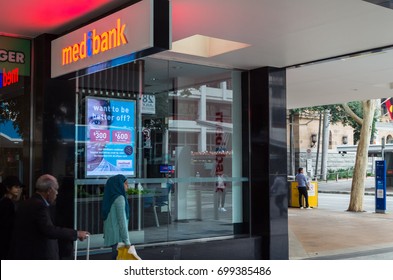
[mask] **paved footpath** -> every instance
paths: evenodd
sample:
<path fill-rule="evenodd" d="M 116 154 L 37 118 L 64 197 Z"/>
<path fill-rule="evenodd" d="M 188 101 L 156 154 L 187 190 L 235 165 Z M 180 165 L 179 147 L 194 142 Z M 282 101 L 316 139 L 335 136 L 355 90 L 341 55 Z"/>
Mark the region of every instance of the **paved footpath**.
<path fill-rule="evenodd" d="M 301 210 L 297 208 L 289 208 L 288 214 L 289 226 L 289 251 L 290 259 L 327 259 L 331 260 L 352 259 L 381 260 L 393 260 L 393 213 L 380 214 L 368 212 L 364 212 L 356 213 L 352 212 L 323 209 Z M 337 182 L 319 182 L 318 184 L 320 193 L 326 192 L 331 193 L 349 193 L 351 188 L 351 180 L 342 180 Z M 372 177 L 366 179 L 365 193 L 369 195 L 374 195 L 374 190 L 375 181 Z M 393 195 L 392 189 L 388 189 L 387 195 Z"/>

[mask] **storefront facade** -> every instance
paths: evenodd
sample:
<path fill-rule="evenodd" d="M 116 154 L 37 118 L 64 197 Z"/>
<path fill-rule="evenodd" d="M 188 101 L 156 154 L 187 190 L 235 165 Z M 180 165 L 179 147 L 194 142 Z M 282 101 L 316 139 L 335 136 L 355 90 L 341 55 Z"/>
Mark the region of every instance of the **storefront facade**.
<path fill-rule="evenodd" d="M 288 237 L 286 167 L 286 104 L 285 69 L 266 67 L 249 71 L 241 71 L 160 59 L 150 55 L 170 47 L 170 14 L 169 3 L 165 1 L 143 1 L 136 3 L 160 5 L 160 17 L 153 13 L 152 22 L 159 21 L 161 29 L 166 23 L 166 31 L 159 30 L 160 37 L 147 47 L 116 53 L 115 46 L 138 41 L 139 36 L 122 33 L 133 23 L 126 23 L 122 16 L 131 17 L 134 5 L 119 10 L 60 37 L 44 34 L 32 40 L 32 88 L 19 96 L 2 97 L 3 104 L 18 101 L 29 106 L 18 105 L 13 108 L 18 118 L 12 119 L 21 132 L 23 127 L 29 132 L 18 135 L 22 140 L 19 149 L 3 146 L 3 154 L 20 154 L 16 170 L 6 171 L 7 162 L 2 163 L 4 176 L 18 174 L 31 195 L 35 179 L 43 173 L 51 173 L 59 179 L 60 187 L 55 216 L 57 225 L 87 230 L 91 233 L 92 258 L 106 258 L 110 248 L 103 248 L 101 209 L 102 192 L 108 177 L 121 173 L 127 177 L 130 186 L 129 197 L 131 208 L 129 230 L 131 239 L 145 259 L 288 259 Z M 62 258 L 69 258 L 73 255 L 67 244 L 60 244 Z M 101 60 L 90 62 L 86 60 L 101 52 L 105 55 Z M 59 67 L 53 66 L 58 50 L 62 51 Z M 84 255 L 84 243 L 78 245 L 78 255 Z M 111 30 L 115 30 L 116 42 L 109 39 Z M 73 62 L 83 64 L 73 69 Z M 167 45 L 161 43 L 166 36 Z M 65 65 L 67 70 L 58 70 Z M 94 38 L 99 35 L 100 43 Z"/>

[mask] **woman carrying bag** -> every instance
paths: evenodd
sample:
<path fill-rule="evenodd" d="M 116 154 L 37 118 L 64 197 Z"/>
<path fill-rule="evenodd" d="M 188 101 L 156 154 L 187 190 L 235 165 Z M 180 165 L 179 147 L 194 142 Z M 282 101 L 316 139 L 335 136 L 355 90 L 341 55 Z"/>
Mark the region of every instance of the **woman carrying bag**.
<path fill-rule="evenodd" d="M 104 223 L 104 245 L 112 247 L 112 259 L 114 260 L 117 258 L 118 254 L 117 248 L 119 243 L 124 243 L 124 246 L 128 249 L 131 245 L 129 237 L 128 226 L 130 210 L 129 207 L 126 190 L 128 189 L 128 183 L 126 177 L 120 174 L 107 179 L 106 186 L 105 184 L 102 208 L 102 215 Z"/>

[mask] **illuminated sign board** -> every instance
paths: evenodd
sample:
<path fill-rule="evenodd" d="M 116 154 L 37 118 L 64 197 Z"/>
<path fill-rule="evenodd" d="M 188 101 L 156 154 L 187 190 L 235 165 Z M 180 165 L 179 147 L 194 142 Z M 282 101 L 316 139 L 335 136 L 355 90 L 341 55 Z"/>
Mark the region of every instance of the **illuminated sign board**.
<path fill-rule="evenodd" d="M 2 75 L 0 84 L 0 88 L 8 86 L 13 84 L 18 83 L 19 79 L 19 69 L 17 68 L 7 71 L 4 67 L 3 70 L 1 74 Z"/>
<path fill-rule="evenodd" d="M 122 64 L 127 63 L 140 57 L 162 51 L 170 48 L 170 28 L 169 1 L 165 0 L 143 0 L 97 21 L 83 27 L 52 41 L 51 58 L 51 76 L 56 77 L 71 73 L 76 71 L 83 70 L 90 73 L 103 69 Z"/>
<path fill-rule="evenodd" d="M 101 34 L 97 34 L 96 29 L 84 34 L 83 39 L 79 44 L 77 43 L 71 46 L 66 47 L 62 49 L 62 65 L 64 65 L 76 62 L 87 57 L 91 57 L 92 55 L 96 55 L 114 48 L 127 44 L 127 40 L 124 31 L 126 26 L 125 24 L 121 25 L 120 19 L 117 19 L 117 27 L 110 30 Z"/>
<path fill-rule="evenodd" d="M 85 163 L 86 177 L 107 176 L 112 176 L 120 173 L 126 176 L 135 176 L 135 151 L 136 137 L 135 126 L 136 102 L 131 100 L 114 99 L 106 98 L 87 97 L 86 102 L 86 116 Z"/>
<path fill-rule="evenodd" d="M 29 82 L 30 76 L 30 40 L 23 39 L 4 36 L 0 36 L 0 99 L 9 97 L 12 94 L 23 94 L 26 87 L 25 82 Z"/>

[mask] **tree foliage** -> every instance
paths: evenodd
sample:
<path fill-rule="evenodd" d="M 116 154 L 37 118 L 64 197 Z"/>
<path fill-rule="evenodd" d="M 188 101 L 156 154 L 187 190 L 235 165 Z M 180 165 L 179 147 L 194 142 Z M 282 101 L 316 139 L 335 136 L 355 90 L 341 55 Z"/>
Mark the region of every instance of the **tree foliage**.
<path fill-rule="evenodd" d="M 348 106 L 352 111 L 358 118 L 363 119 L 363 110 L 362 101 L 355 101 L 344 104 L 339 104 L 319 106 L 309 107 L 294 109 L 290 110 L 290 114 L 297 114 L 305 116 L 314 116 L 324 112 L 324 111 L 329 110 L 330 112 L 330 121 L 332 124 L 341 123 L 345 126 L 351 126 L 354 130 L 354 142 L 358 143 L 360 139 L 360 133 L 362 125 L 357 119 L 352 116 L 345 110 L 344 106 Z M 375 128 L 375 124 L 377 120 L 376 114 L 375 113 L 372 125 L 371 139 L 373 139 L 376 132 Z"/>
<path fill-rule="evenodd" d="M 25 121 L 30 119 L 29 111 L 30 105 L 28 95 L 23 95 L 14 98 L 0 101 L 0 124 L 5 123 L 10 120 L 16 132 L 20 135 L 23 140 L 28 136 L 29 132 L 29 127 Z"/>

